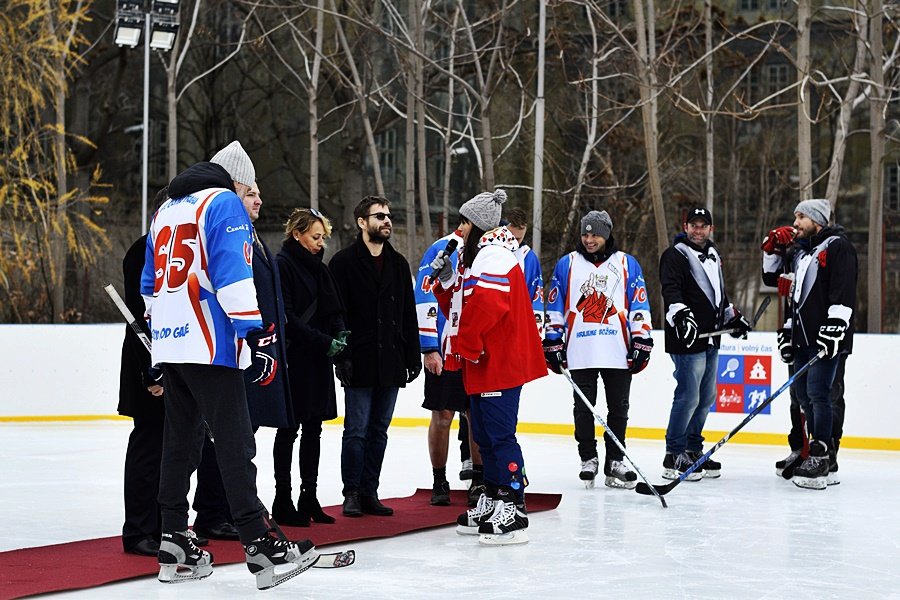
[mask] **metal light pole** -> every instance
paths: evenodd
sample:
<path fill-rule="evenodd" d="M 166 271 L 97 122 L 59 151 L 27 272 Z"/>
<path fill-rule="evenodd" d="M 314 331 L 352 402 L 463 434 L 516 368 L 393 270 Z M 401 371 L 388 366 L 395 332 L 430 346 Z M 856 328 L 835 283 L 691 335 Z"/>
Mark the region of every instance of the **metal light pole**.
<path fill-rule="evenodd" d="M 143 97 L 141 169 L 142 177 L 141 208 L 141 229 L 142 235 L 147 233 L 148 221 L 149 123 L 150 71 L 150 50 L 170 51 L 173 46 L 179 25 L 178 20 L 179 0 L 117 0 L 117 10 L 115 36 L 115 42 L 117 46 L 134 48 L 140 43 L 142 30 L 144 39 Z"/>

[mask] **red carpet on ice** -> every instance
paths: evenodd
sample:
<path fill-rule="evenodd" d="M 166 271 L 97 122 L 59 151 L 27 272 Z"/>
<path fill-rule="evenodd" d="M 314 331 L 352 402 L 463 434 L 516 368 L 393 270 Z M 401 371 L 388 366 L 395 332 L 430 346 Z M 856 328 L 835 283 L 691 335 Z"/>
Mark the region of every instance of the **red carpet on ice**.
<path fill-rule="evenodd" d="M 158 574 L 159 566 L 154 558 L 123 553 L 120 536 L 110 537 L 0 552 L 0 598 L 16 598 L 45 593 L 88 588 L 114 582 Z M 283 527 L 289 538 L 310 538 L 318 547 L 361 540 L 390 537 L 411 532 L 454 524 L 465 503 L 465 492 L 458 490 L 452 491 L 452 506 L 442 507 L 429 506 L 431 490 L 419 489 L 413 496 L 383 500 L 384 504 L 393 508 L 396 513 L 390 517 L 366 516 L 354 519 L 340 517 L 340 507 L 327 507 L 326 511 L 338 517 L 337 523 L 330 525 L 313 524 L 310 528 Z M 212 552 L 217 566 L 245 561 L 242 546 L 237 542 L 211 540 L 206 549 Z M 559 494 L 529 494 L 527 498 L 528 511 L 532 513 L 556 509 L 561 499 Z"/>

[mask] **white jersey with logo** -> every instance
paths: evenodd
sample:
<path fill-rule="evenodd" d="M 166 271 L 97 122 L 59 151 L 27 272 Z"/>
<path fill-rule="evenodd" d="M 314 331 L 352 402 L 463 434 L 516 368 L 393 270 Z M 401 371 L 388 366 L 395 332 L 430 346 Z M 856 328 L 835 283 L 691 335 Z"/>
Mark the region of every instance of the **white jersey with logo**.
<path fill-rule="evenodd" d="M 243 341 L 249 331 L 262 327 L 252 272 L 253 237 L 251 223 L 239 197 L 231 191 L 219 188 L 208 188 L 183 197 L 168 200 L 154 216 L 147 239 L 146 257 L 141 282 L 141 292 L 144 297 L 152 334 L 152 363 L 193 363 L 245 368 L 250 364 L 249 351 Z"/>

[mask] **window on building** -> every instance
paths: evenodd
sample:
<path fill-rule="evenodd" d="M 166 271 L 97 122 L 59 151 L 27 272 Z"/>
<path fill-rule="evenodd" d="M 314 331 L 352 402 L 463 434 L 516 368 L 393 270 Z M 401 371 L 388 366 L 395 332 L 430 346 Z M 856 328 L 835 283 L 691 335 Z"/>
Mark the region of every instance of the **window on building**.
<path fill-rule="evenodd" d="M 607 4 L 607 13 L 610 18 L 614 19 L 628 16 L 627 15 L 627 0 L 610 0 Z"/>
<path fill-rule="evenodd" d="M 151 127 L 150 132 L 151 136 L 150 155 L 150 163 L 149 167 L 151 175 L 154 179 L 167 179 L 167 173 L 168 152 L 166 123 L 157 120 L 151 122 Z"/>
<path fill-rule="evenodd" d="M 761 99 L 760 88 L 760 74 L 758 68 L 753 68 L 747 72 L 742 83 L 743 92 L 743 99 L 746 104 L 751 104 Z"/>
<path fill-rule="evenodd" d="M 896 164 L 890 164 L 885 167 L 884 180 L 884 205 L 885 209 L 893 211 L 900 211 L 900 165 Z"/>
<path fill-rule="evenodd" d="M 789 65 L 785 64 L 771 64 L 765 66 L 766 80 L 766 92 L 768 96 L 788 87 L 792 83 L 791 74 L 791 69 Z"/>
<path fill-rule="evenodd" d="M 740 0 L 740 10 L 744 11 L 748 11 L 759 10 L 759 0 Z"/>
<path fill-rule="evenodd" d="M 397 135 L 395 129 L 390 129 L 376 134 L 376 143 L 379 154 L 379 159 L 382 177 L 386 181 L 394 181 L 396 176 L 397 162 Z"/>

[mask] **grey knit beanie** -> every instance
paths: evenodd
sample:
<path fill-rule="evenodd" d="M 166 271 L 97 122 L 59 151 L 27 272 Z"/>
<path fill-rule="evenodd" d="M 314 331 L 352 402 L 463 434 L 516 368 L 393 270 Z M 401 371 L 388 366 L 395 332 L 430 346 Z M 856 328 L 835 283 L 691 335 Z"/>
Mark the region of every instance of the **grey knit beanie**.
<path fill-rule="evenodd" d="M 608 240 L 610 236 L 613 224 L 609 215 L 606 211 L 596 211 L 595 210 L 587 213 L 581 220 L 581 235 L 590 233 L 604 238 Z"/>
<path fill-rule="evenodd" d="M 241 145 L 239 141 L 233 141 L 214 155 L 210 161 L 223 167 L 229 174 L 233 180 L 251 188 L 256 179 L 254 166 L 250 158 Z"/>
<path fill-rule="evenodd" d="M 825 199 L 810 199 L 799 202 L 793 213 L 802 213 L 821 226 L 827 226 L 830 220 L 831 214 L 831 207 L 829 201 Z"/>
<path fill-rule="evenodd" d="M 508 199 L 505 191 L 498 188 L 493 193 L 489 192 L 484 192 L 477 195 L 462 205 L 459 211 L 460 215 L 464 217 L 483 231 L 489 231 L 499 226 L 501 213 L 501 205 Z"/>

